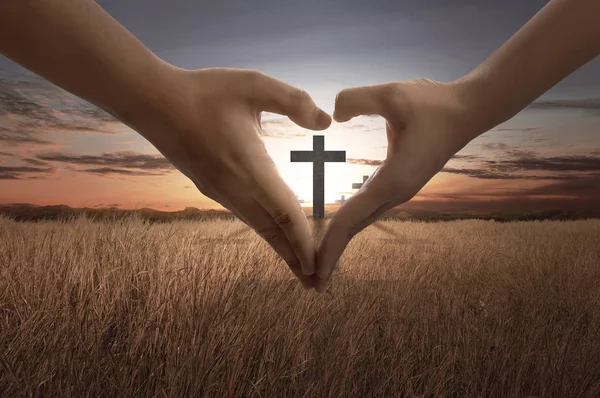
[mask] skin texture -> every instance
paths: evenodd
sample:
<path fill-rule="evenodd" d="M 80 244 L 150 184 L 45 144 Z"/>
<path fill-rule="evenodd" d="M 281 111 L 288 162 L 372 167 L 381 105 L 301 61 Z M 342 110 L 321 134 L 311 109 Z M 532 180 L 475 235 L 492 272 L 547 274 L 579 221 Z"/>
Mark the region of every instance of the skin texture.
<path fill-rule="evenodd" d="M 552 0 L 547 5 L 498 50 L 470 73 L 454 82 L 444 83 L 423 79 L 346 89 L 338 94 L 335 106 L 334 119 L 341 123 L 360 115 L 379 115 L 387 119 L 388 157 L 357 193 L 344 203 L 329 224 L 319 245 L 317 264 L 317 291 L 322 292 L 326 290 L 337 262 L 350 240 L 388 210 L 411 199 L 447 162 L 451 157 L 473 139 L 510 118 L 565 77 L 600 54 L 600 0 Z"/>
<path fill-rule="evenodd" d="M 281 178 L 261 139 L 260 113 L 266 111 L 286 115 L 297 124 L 307 129 L 324 130 L 331 124 L 331 117 L 316 106 L 307 93 L 256 71 L 220 68 L 196 70 L 183 70 L 162 61 L 92 0 L 5 0 L 0 3 L 0 53 L 66 90 L 102 108 L 142 135 L 152 144 L 205 195 L 221 203 L 265 239 L 284 260 L 306 289 L 313 288 L 316 250 L 307 219 L 293 192 Z"/>

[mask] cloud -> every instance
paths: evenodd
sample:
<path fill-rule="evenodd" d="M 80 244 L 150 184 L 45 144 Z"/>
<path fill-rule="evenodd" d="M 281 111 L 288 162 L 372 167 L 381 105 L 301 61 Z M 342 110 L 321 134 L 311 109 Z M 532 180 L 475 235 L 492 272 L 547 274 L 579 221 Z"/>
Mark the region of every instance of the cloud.
<path fill-rule="evenodd" d="M 23 162 L 35 166 L 48 166 L 48 163 L 35 159 L 28 158 L 24 158 L 20 160 Z"/>
<path fill-rule="evenodd" d="M 103 175 L 117 174 L 135 176 L 155 176 L 168 174 L 176 170 L 168 160 L 160 155 L 152 155 L 133 152 L 117 152 L 113 153 L 104 153 L 100 155 L 83 155 L 60 153 L 42 153 L 35 155 L 36 159 L 44 161 L 65 163 L 78 166 L 99 166 L 77 170 L 80 171 Z"/>
<path fill-rule="evenodd" d="M 44 118 L 50 116 L 49 110 L 45 107 L 23 95 L 19 90 L 18 82 L 12 82 L 4 79 L 0 79 L 0 116 L 17 115 L 31 117 Z"/>
<path fill-rule="evenodd" d="M 79 101 L 74 104 L 73 108 L 69 108 L 62 111 L 64 114 L 69 115 L 75 116 L 84 117 L 95 120 L 105 122 L 113 122 L 118 121 L 114 117 L 103 110 L 93 105 L 88 102 Z"/>
<path fill-rule="evenodd" d="M 114 117 L 90 103 L 68 92 L 37 76 L 25 81 L 23 77 L 10 79 L 5 76 L 0 76 L 0 115 L 16 115 L 56 120 L 57 115 L 56 110 L 61 114 L 76 117 L 82 117 L 103 122 L 112 122 L 117 121 Z"/>
<path fill-rule="evenodd" d="M 539 128 L 531 127 L 525 127 L 521 128 L 495 128 L 489 131 L 494 132 L 531 132 L 537 130 L 539 130 Z"/>
<path fill-rule="evenodd" d="M 593 172 L 600 171 L 600 157 L 588 155 L 575 155 L 546 157 L 542 158 L 530 154 L 522 155 L 512 159 L 502 160 L 494 160 L 484 161 L 488 168 L 497 171 L 508 172 L 531 171 L 566 172 Z"/>
<path fill-rule="evenodd" d="M 480 158 L 480 155 L 470 155 L 456 154 L 450 159 L 455 160 L 464 160 L 469 161 L 474 160 Z"/>
<path fill-rule="evenodd" d="M 372 166 L 379 166 L 383 164 L 384 160 L 371 159 L 357 158 L 348 158 L 345 163 Z M 455 154 L 452 158 L 452 160 L 458 160 L 473 161 L 481 157 L 478 155 L 473 155 Z"/>
<path fill-rule="evenodd" d="M 93 168 L 81 170 L 82 171 L 94 174 L 104 175 L 108 175 L 117 174 L 131 176 L 158 176 L 163 175 L 166 173 L 154 172 L 150 172 L 138 170 L 134 170 L 122 169 L 106 167 L 99 168 Z"/>
<path fill-rule="evenodd" d="M 42 138 L 44 134 L 24 132 L 20 130 L 12 130 L 5 128 L 0 127 L 0 143 L 11 145 L 29 144 L 48 145 L 53 145 L 54 143 L 48 139 Z"/>
<path fill-rule="evenodd" d="M 560 108 L 565 109 L 575 109 L 597 111 L 600 115 L 600 98 L 591 98 L 589 99 L 580 99 L 558 100 L 541 100 L 534 102 L 528 106 L 528 108 L 535 109 L 556 109 Z"/>
<path fill-rule="evenodd" d="M 572 178 L 572 177 L 556 175 L 547 176 L 533 175 L 523 175 L 503 173 L 498 173 L 493 171 L 482 169 L 472 169 L 452 168 L 446 167 L 439 172 L 446 173 L 464 175 L 468 176 L 472 178 L 492 180 L 515 180 L 519 179 L 536 180 L 556 180 L 568 178 Z"/>
<path fill-rule="evenodd" d="M 577 196 L 596 197 L 600 198 L 600 174 L 596 175 L 588 176 L 573 179 L 573 178 L 566 179 L 547 185 L 529 190 L 527 193 L 528 195 L 553 196 Z"/>
<path fill-rule="evenodd" d="M 44 176 L 53 171 L 53 168 L 49 167 L 44 168 L 40 167 L 22 166 L 0 166 L 0 180 L 16 180 L 40 178 L 40 177 Z"/>
<path fill-rule="evenodd" d="M 505 143 L 497 142 L 495 143 L 489 143 L 483 144 L 480 146 L 484 149 L 489 150 L 506 150 L 510 148 L 510 146 Z"/>
<path fill-rule="evenodd" d="M 345 132 L 367 133 L 372 132 L 385 132 L 385 121 L 382 117 L 378 116 L 360 116 L 347 122 L 341 123 L 334 123 L 332 128 Z"/>
<path fill-rule="evenodd" d="M 51 140 L 47 138 L 48 133 L 64 132 L 87 133 L 118 134 L 117 127 L 123 125 L 107 113 L 91 104 L 55 86 L 39 77 L 27 78 L 23 76 L 10 78 L 0 75 L 0 115 L 4 122 L 0 130 L 0 142 L 10 145 L 17 145 L 38 144 L 45 145 L 52 144 Z"/>
<path fill-rule="evenodd" d="M 261 120 L 261 135 L 265 137 L 278 138 L 283 138 L 287 139 L 297 137 L 305 137 L 310 135 L 310 133 L 298 126 L 290 120 L 286 118 L 279 118 L 277 119 L 271 119 Z"/>
<path fill-rule="evenodd" d="M 470 168 L 446 167 L 440 171 L 444 173 L 463 175 L 473 178 L 491 180 L 514 180 L 518 179 L 539 180 L 558 180 L 579 178 L 581 173 L 593 173 L 600 172 L 600 155 L 593 153 L 589 155 L 568 155 L 562 156 L 540 157 L 532 151 L 509 149 L 504 152 L 505 158 L 490 160 L 485 160 L 476 155 L 455 155 L 452 159 L 469 161 Z M 373 166 L 378 166 L 382 164 L 383 160 L 355 158 L 349 158 L 346 163 Z M 509 146 L 489 144 L 490 148 L 505 149 Z"/>
<path fill-rule="evenodd" d="M 509 174 L 502 174 L 496 173 L 482 169 L 467 169 L 469 168 L 462 169 L 452 168 L 446 167 L 440 171 L 443 173 L 447 173 L 465 175 L 473 178 L 484 179 L 491 179 L 495 180 L 500 179 L 519 179 L 523 177 L 507 175 Z"/>
<path fill-rule="evenodd" d="M 367 159 L 355 158 L 348 158 L 346 161 L 347 163 L 371 166 L 379 166 L 385 161 L 381 160 Z"/>
<path fill-rule="evenodd" d="M 573 173 L 591 173 L 600 172 L 600 156 L 584 155 L 573 155 L 546 157 L 538 157 L 531 151 L 510 150 L 505 153 L 510 156 L 504 159 L 494 160 L 484 160 L 478 163 L 478 168 L 460 168 L 446 167 L 440 172 L 458 174 L 480 179 L 499 179 L 511 180 L 518 179 L 541 180 L 558 180 L 582 177 Z"/>

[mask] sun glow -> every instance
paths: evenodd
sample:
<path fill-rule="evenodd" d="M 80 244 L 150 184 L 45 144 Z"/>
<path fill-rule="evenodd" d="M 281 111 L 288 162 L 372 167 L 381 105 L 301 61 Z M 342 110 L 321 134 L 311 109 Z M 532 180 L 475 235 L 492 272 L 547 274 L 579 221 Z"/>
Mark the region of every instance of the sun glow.
<path fill-rule="evenodd" d="M 337 164 L 325 164 L 325 203 L 333 203 L 340 198 L 341 195 L 345 195 L 347 199 L 352 193 L 356 191 L 351 189 L 352 183 L 359 182 L 356 176 L 356 172 L 352 166 L 344 163 Z M 313 194 L 313 188 L 312 165 L 307 163 L 292 163 L 285 165 L 281 165 L 280 171 L 284 181 L 288 184 L 304 205 L 308 205 L 312 204 Z"/>

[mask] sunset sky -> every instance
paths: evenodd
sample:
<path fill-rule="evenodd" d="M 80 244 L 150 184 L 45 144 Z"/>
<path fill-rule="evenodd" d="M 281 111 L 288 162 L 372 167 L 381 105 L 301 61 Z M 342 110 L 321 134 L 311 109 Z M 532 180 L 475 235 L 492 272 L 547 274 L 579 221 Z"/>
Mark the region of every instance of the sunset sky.
<path fill-rule="evenodd" d="M 539 0 L 426 0 L 318 1 L 244 0 L 215 2 L 147 0 L 102 0 L 98 3 L 161 58 L 182 68 L 229 67 L 257 69 L 307 91 L 319 106 L 332 113 L 336 93 L 343 88 L 420 77 L 449 81 L 471 71 L 547 3 Z M 218 204 L 200 194 L 190 181 L 171 166 L 144 138 L 88 103 L 73 96 L 0 56 L 0 203 L 66 204 L 75 207 L 151 208 L 173 211 L 187 207 L 220 208 Z M 447 164 L 413 201 L 430 207 L 459 205 L 500 208 L 526 202 L 535 209 L 556 206 L 597 206 L 600 201 L 600 60 L 596 59 L 563 81 L 514 118 L 477 138 Z M 363 175 L 371 174 L 386 154 L 385 126 L 382 118 L 364 117 L 342 124 L 335 123 L 324 133 L 326 150 L 345 150 L 348 162 L 325 165 L 326 202 L 332 203 L 343 195 L 350 196 L 352 183 L 361 181 Z M 312 132 L 298 127 L 286 118 L 266 113 L 263 117 L 264 140 L 281 173 L 300 198 L 310 202 L 312 195 L 312 165 L 290 162 L 290 150 L 312 150 Z"/>

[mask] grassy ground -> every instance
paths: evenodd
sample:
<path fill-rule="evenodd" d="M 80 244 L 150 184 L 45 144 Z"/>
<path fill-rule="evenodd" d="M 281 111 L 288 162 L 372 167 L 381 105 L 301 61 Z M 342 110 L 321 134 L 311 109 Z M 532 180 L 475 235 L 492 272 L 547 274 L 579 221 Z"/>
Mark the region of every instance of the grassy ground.
<path fill-rule="evenodd" d="M 370 227 L 354 239 L 346 251 L 330 292 L 323 295 L 304 291 L 271 249 L 241 223 L 228 221 L 188 222 L 149 225 L 135 219 L 110 223 L 73 222 L 20 223 L 0 217 L 0 396 L 102 396 L 313 397 L 436 396 L 447 397 L 600 396 L 600 221 L 501 223 L 470 221 L 438 223 L 385 222 L 382 229 Z"/>

